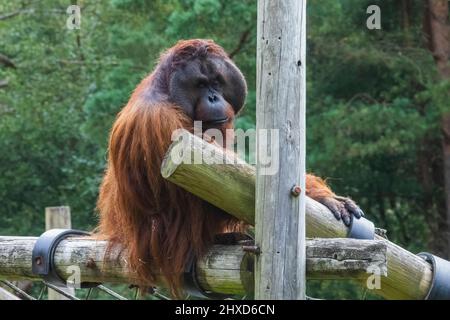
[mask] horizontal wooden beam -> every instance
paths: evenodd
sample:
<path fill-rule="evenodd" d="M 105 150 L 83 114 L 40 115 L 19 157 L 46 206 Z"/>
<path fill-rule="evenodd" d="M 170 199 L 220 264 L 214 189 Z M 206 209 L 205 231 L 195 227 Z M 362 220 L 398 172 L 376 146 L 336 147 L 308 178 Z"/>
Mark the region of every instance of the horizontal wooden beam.
<path fill-rule="evenodd" d="M 386 244 L 382 241 L 377 241 L 346 239 L 309 239 L 307 243 L 307 276 L 312 279 L 347 279 L 366 280 L 371 274 L 366 271 L 374 267 L 381 271 L 381 276 L 386 275 Z M 80 272 L 80 282 L 133 283 L 137 278 L 127 267 L 126 252 L 118 247 L 112 250 L 110 259 L 104 260 L 107 242 L 87 238 L 73 237 L 60 242 L 55 251 L 55 263 L 58 274 L 65 279 L 74 274 L 74 267 L 78 267 Z M 198 281 L 204 290 L 221 293 L 242 295 L 253 293 L 253 254 L 244 252 L 241 245 L 215 245 L 197 264 L 197 273 Z M 40 278 L 32 273 L 31 268 L 32 251 L 37 237 L 0 237 L 0 279 L 16 280 L 25 279 L 36 280 Z M 162 278 L 158 281 L 162 286 Z"/>
<path fill-rule="evenodd" d="M 203 139 L 193 135 L 185 130 L 181 130 L 177 140 L 172 144 L 167 152 L 161 167 L 161 172 L 163 177 L 236 217 L 253 225 L 255 221 L 255 185 L 256 169 L 230 152 L 224 153 L 224 149 L 213 144 L 206 143 Z M 308 197 L 306 197 L 306 222 L 307 226 L 306 233 L 307 237 L 339 237 L 343 238 L 347 237 L 348 229 L 343 223 L 337 223 L 334 217 L 326 207 Z"/>
<path fill-rule="evenodd" d="M 179 134 L 178 140 L 174 141 L 168 151 L 163 162 L 161 170 L 163 177 L 227 212 L 232 215 L 253 225 L 255 220 L 255 168 L 237 157 L 234 153 L 226 152 L 222 148 L 206 142 L 200 138 L 185 131 Z M 381 279 L 381 288 L 374 292 L 388 299 L 424 299 L 429 291 L 432 281 L 432 270 L 431 265 L 416 255 L 377 235 L 376 239 L 386 242 L 387 249 L 388 276 Z M 336 221 L 333 215 L 326 207 L 306 196 L 306 237 L 337 238 L 347 237 L 348 229 L 342 222 Z M 195 164 L 189 164 L 189 159 L 196 159 Z"/>

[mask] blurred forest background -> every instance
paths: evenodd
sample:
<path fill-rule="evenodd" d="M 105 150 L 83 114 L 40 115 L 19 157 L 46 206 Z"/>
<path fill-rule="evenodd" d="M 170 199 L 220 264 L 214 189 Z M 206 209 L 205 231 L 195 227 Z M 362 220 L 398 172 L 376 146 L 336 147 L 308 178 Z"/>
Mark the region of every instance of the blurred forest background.
<path fill-rule="evenodd" d="M 139 0 L 77 1 L 82 8 L 81 30 L 68 30 L 66 26 L 68 1 L 0 0 L 0 235 L 38 235 L 44 231 L 44 207 L 66 205 L 72 208 L 72 219 L 74 228 L 91 230 L 96 224 L 95 202 L 105 163 L 108 133 L 116 114 L 126 102 L 135 86 L 154 67 L 160 52 L 180 39 L 212 38 L 226 49 L 246 76 L 249 87 L 246 109 L 237 121 L 237 127 L 255 128 L 256 0 Z M 446 42 L 432 43 L 434 29 L 426 1 L 418 0 L 325 0 L 309 0 L 308 5 L 308 50 L 307 155 L 309 171 L 325 177 L 338 194 L 351 196 L 378 227 L 387 229 L 389 239 L 415 252 L 427 250 L 445 257 L 450 256 L 446 203 L 444 156 L 449 136 L 445 139 L 446 114 L 450 112 L 450 72 L 446 67 L 449 56 L 436 55 L 436 47 Z M 363 294 L 344 282 L 310 283 L 309 294 L 330 298 L 355 298 Z M 377 4 L 381 9 L 381 30 L 370 30 L 366 28 L 367 6 Z"/>

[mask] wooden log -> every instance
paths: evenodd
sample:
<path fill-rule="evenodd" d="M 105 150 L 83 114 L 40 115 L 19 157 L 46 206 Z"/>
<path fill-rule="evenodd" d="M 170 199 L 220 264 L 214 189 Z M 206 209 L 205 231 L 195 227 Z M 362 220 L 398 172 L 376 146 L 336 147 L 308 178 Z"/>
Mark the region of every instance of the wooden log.
<path fill-rule="evenodd" d="M 270 299 L 306 299 L 305 290 L 306 285 L 305 268 L 305 196 L 306 140 L 305 136 L 306 128 L 305 116 L 306 102 L 306 0 L 259 0 L 258 4 L 257 43 L 257 87 L 256 130 L 258 134 L 257 145 L 256 206 L 255 240 L 261 251 L 256 260 L 255 271 L 255 299 Z M 261 161 L 264 154 L 270 155 L 270 162 Z M 295 197 L 290 193 L 294 185 L 298 188 Z M 267 151 L 274 149 L 273 154 Z M 261 136 L 267 133 L 267 138 Z"/>
<path fill-rule="evenodd" d="M 376 266 L 385 273 L 386 267 L 386 246 L 384 241 L 376 241 L 345 239 L 314 239 L 307 241 L 307 275 L 315 279 L 349 279 L 364 280 L 371 274 L 365 273 L 370 266 Z M 86 238 L 74 237 L 62 240 L 55 250 L 55 264 L 59 275 L 65 279 L 72 275 L 74 266 L 78 267 L 80 272 L 80 280 L 84 282 L 132 283 L 136 282 L 136 275 L 127 268 L 126 258 L 126 252 L 118 247 L 113 250 L 110 259 L 104 260 L 107 242 Z M 254 287 L 253 273 L 254 259 L 252 254 L 244 252 L 240 245 L 215 245 L 197 264 L 197 279 L 204 290 L 228 294 L 251 295 Z M 31 273 L 31 258 L 32 250 L 36 241 L 37 237 L 0 237 L 0 279 L 18 280 L 23 279 L 37 280 L 41 278 Z M 162 278 L 157 281 L 162 284 Z"/>
<path fill-rule="evenodd" d="M 375 271 L 382 277 L 387 276 L 386 251 L 387 247 L 384 241 L 348 239 L 336 238 L 316 238 L 307 240 L 306 258 L 306 268 L 309 279 L 324 279 L 324 274 L 327 279 L 357 279 L 366 281 L 368 277 L 368 273 Z"/>
<path fill-rule="evenodd" d="M 387 253 L 388 277 L 381 279 L 381 288 L 375 292 L 387 299 L 404 300 L 423 300 L 427 295 L 431 287 L 433 275 L 432 268 L 430 264 L 421 258 L 405 249 L 377 235 L 374 238 L 385 242 L 387 246 Z"/>
<path fill-rule="evenodd" d="M 223 149 L 213 144 L 207 143 L 201 138 L 191 134 L 185 130 L 180 130 L 170 147 L 162 163 L 161 172 L 163 177 L 238 218 L 252 225 L 255 223 L 255 185 L 256 169 L 239 158 L 235 154 L 230 152 L 224 153 Z M 337 222 L 334 217 L 326 207 L 306 196 L 306 237 L 347 237 L 348 229 L 343 223 Z M 193 164 L 193 159 L 205 159 L 201 163 Z"/>
<path fill-rule="evenodd" d="M 233 153 L 224 153 L 223 149 L 214 144 L 205 143 L 200 137 L 191 134 L 185 130 L 179 130 L 177 135 L 173 136 L 174 141 L 165 156 L 161 169 L 162 176 L 190 191 L 203 199 L 207 198 L 209 202 L 244 221 L 254 225 L 255 197 L 255 168 L 246 164 Z M 209 165 L 193 164 L 194 159 L 206 159 Z M 202 163 L 205 161 L 197 161 Z"/>
<path fill-rule="evenodd" d="M 70 207 L 66 206 L 60 206 L 56 207 L 45 207 L 45 222 L 46 230 L 57 228 L 69 229 L 72 227 L 71 220 L 71 216 Z"/>
<path fill-rule="evenodd" d="M 165 178 L 231 214 L 236 217 L 254 225 L 255 205 L 255 168 L 245 163 L 235 155 L 231 153 L 224 154 L 223 149 L 212 145 L 185 131 L 179 137 L 169 148 L 162 165 L 162 174 Z M 432 278 L 432 266 L 421 258 L 393 243 L 378 236 L 376 238 L 386 242 L 387 247 L 388 277 L 381 277 L 381 289 L 373 291 L 387 299 L 424 299 L 430 289 Z M 333 215 L 326 207 L 306 196 L 306 237 L 337 238 L 347 237 L 348 229 L 341 221 L 336 221 Z M 183 161 L 186 154 L 190 157 L 198 157 L 205 160 L 198 164 L 192 165 Z M 214 160 L 218 160 L 227 158 L 227 162 L 236 164 L 217 164 Z M 213 160 L 210 152 L 204 152 L 210 148 L 214 148 L 214 158 Z M 193 149 L 191 145 L 197 146 Z"/>

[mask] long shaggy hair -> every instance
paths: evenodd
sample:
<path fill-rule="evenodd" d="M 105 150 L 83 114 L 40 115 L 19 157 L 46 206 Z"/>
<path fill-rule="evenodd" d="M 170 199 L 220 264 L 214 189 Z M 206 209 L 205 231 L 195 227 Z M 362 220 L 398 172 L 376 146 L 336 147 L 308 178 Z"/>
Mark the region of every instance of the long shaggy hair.
<path fill-rule="evenodd" d="M 127 104 L 118 115 L 110 135 L 108 165 L 101 188 L 97 206 L 100 216 L 98 235 L 109 240 L 111 245 L 120 244 L 127 249 L 130 269 L 137 273 L 141 285 L 148 286 L 155 285 L 156 274 L 162 274 L 174 296 L 180 296 L 182 285 L 182 275 L 190 257 L 200 258 L 212 244 L 216 234 L 226 231 L 242 231 L 243 225 L 236 219 L 162 178 L 160 168 L 165 153 L 170 145 L 172 133 L 177 129 L 184 128 L 192 131 L 193 121 L 179 108 L 168 101 L 168 80 L 173 69 L 197 56 L 204 55 L 215 55 L 225 59 L 229 59 L 222 48 L 210 41 L 202 40 L 181 41 L 161 56 L 159 63 L 154 72 L 144 79 L 135 90 Z"/>

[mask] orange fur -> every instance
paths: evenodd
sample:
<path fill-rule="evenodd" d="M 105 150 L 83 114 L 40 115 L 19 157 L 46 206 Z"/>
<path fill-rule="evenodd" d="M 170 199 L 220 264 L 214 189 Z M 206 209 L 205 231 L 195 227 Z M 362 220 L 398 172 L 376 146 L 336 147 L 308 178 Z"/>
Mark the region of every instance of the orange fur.
<path fill-rule="evenodd" d="M 311 174 L 307 174 L 306 177 L 306 195 L 318 201 L 324 198 L 335 197 L 335 195 L 331 190 L 323 179 L 319 177 L 315 176 Z"/>
<path fill-rule="evenodd" d="M 165 277 L 173 294 L 178 297 L 182 283 L 182 276 L 186 263 L 191 255 L 201 257 L 212 244 L 215 235 L 225 230 L 236 231 L 243 230 L 243 224 L 233 217 L 205 202 L 162 178 L 160 168 L 163 157 L 171 142 L 171 135 L 176 129 L 183 128 L 192 130 L 193 122 L 178 107 L 154 98 L 159 92 L 152 93 L 153 88 L 157 87 L 160 82 L 164 81 L 165 72 L 154 72 L 138 86 L 127 104 L 119 114 L 113 126 L 110 137 L 108 166 L 100 190 L 97 206 L 100 216 L 100 223 L 98 229 L 98 236 L 108 239 L 112 245 L 120 243 L 128 249 L 130 268 L 136 272 L 144 285 L 154 285 L 156 272 L 148 265 L 157 266 Z M 189 51 L 185 45 L 180 45 L 161 58 L 167 60 L 170 55 L 180 50 Z M 212 46 L 213 51 L 220 53 L 219 47 Z M 172 67 L 163 65 L 159 67 Z"/>
<path fill-rule="evenodd" d="M 155 71 L 140 83 L 127 104 L 118 115 L 110 134 L 108 166 L 100 190 L 97 206 L 100 216 L 98 236 L 110 240 L 110 247 L 120 243 L 127 249 L 129 266 L 138 276 L 143 286 L 151 286 L 155 284 L 155 276 L 158 272 L 163 274 L 174 296 L 180 296 L 182 285 L 182 275 L 189 257 L 200 258 L 212 244 L 216 234 L 226 231 L 245 232 L 246 225 L 231 216 L 162 178 L 160 168 L 165 153 L 171 142 L 171 135 L 176 129 L 185 128 L 192 131 L 193 121 L 180 108 L 168 102 L 166 89 L 169 73 L 177 64 L 185 62 L 198 50 L 206 50 L 210 54 L 228 59 L 222 48 L 210 41 L 198 40 L 182 41 L 163 55 Z M 320 178 L 308 175 L 307 180 L 307 193 L 314 198 L 330 196 L 332 192 Z M 228 123 L 225 128 L 233 128 Z"/>

